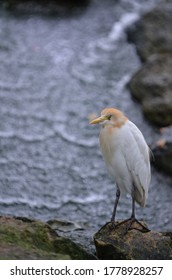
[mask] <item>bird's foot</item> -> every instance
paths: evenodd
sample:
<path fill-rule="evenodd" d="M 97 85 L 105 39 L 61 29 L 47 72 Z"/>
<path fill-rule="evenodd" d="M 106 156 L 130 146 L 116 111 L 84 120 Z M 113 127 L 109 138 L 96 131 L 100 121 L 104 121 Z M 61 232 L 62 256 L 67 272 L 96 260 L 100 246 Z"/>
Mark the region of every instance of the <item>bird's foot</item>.
<path fill-rule="evenodd" d="M 131 218 L 118 222 L 114 222 L 116 221 L 112 220 L 105 225 L 110 224 L 110 228 L 113 230 L 116 229 L 122 225 L 125 224 L 124 229 L 124 235 L 126 235 L 128 231 L 129 231 L 133 229 L 137 230 L 144 233 L 150 231 L 147 226 L 142 223 L 139 221 L 134 217 L 129 217 Z"/>
<path fill-rule="evenodd" d="M 123 222 L 127 222 L 126 232 L 125 234 L 130 230 L 134 229 L 137 230 L 141 231 L 142 232 L 148 232 L 150 231 L 147 226 L 146 226 L 135 218 L 136 217 L 132 217 L 128 219 Z"/>

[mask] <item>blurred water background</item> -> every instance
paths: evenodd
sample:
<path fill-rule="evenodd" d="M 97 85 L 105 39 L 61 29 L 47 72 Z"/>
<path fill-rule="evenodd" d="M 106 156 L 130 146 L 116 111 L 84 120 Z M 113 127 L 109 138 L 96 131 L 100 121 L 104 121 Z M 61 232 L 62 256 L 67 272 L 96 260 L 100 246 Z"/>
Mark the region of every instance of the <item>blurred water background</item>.
<path fill-rule="evenodd" d="M 150 9 L 160 1 L 152 0 L 121 0 L 117 1 L 107 0 L 98 1 L 92 0 L 86 9 L 76 15 L 64 17 L 33 15 L 15 16 L 3 10 L 0 11 L 0 215 L 6 215 L 25 216 L 46 221 L 50 219 L 62 219 L 86 223 L 88 227 L 97 229 L 110 219 L 115 197 L 115 186 L 108 175 L 99 150 L 98 142 L 99 126 L 89 126 L 89 116 L 93 114 L 99 114 L 104 107 L 116 107 L 122 110 L 142 131 L 149 145 L 153 143 L 158 136 L 158 130 L 144 119 L 140 105 L 133 101 L 126 85 L 141 63 L 136 53 L 135 46 L 127 42 L 125 29 L 138 19 L 142 13 Z M 148 201 L 144 209 L 137 207 L 137 217 L 146 221 L 151 229 L 162 230 L 172 229 L 172 224 L 170 208 L 172 199 L 171 178 L 157 171 L 152 168 L 152 178 Z M 117 214 L 117 219 L 124 219 L 129 217 L 131 212 L 131 197 L 123 196 L 120 201 Z"/>

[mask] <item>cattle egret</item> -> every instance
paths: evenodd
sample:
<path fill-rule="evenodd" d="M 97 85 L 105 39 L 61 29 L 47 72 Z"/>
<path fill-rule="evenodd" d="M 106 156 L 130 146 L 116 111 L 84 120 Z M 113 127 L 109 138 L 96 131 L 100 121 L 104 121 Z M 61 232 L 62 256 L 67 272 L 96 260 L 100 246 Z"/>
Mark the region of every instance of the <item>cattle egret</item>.
<path fill-rule="evenodd" d="M 148 146 L 141 132 L 133 122 L 129 121 L 125 115 L 120 111 L 114 108 L 106 108 L 101 112 L 101 116 L 91 121 L 90 124 L 102 123 L 99 140 L 100 142 L 100 148 L 108 170 L 111 176 L 116 183 L 116 197 L 111 222 L 115 223 L 116 210 L 120 195 L 120 193 L 127 193 L 131 195 L 132 199 L 132 212 L 130 220 L 131 222 L 129 227 L 131 227 L 131 224 L 135 221 L 140 224 L 144 228 L 140 222 L 136 220 L 135 215 L 135 200 L 140 206 L 144 207 L 146 200 L 148 196 L 148 190 L 150 182 L 151 175 L 150 166 L 150 151 Z"/>

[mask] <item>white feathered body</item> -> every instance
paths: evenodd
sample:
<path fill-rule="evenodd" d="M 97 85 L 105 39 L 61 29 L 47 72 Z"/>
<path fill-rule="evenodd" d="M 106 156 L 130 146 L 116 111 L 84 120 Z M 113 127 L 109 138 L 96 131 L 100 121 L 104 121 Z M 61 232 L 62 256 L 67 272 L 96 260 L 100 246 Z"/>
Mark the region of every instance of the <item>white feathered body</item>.
<path fill-rule="evenodd" d="M 110 124 L 108 125 L 103 125 L 100 132 L 100 146 L 102 153 L 104 159 L 107 165 L 108 170 L 110 174 L 118 186 L 121 192 L 129 193 L 135 200 L 139 205 L 144 206 L 148 195 L 148 190 L 150 182 L 151 177 L 150 164 L 150 154 L 149 149 L 141 132 L 136 126 L 135 124 L 128 120 L 120 127 L 115 127 Z"/>

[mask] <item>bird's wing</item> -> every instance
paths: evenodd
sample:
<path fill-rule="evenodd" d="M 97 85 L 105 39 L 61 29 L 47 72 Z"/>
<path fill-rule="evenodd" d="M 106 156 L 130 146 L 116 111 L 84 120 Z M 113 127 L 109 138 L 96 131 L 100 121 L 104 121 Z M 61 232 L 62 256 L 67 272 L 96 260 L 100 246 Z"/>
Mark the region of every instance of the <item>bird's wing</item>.
<path fill-rule="evenodd" d="M 127 134 L 124 141 L 123 142 L 124 147 L 122 147 L 122 152 L 126 160 L 128 170 L 130 171 L 132 177 L 134 188 L 134 197 L 137 202 L 143 207 L 147 198 L 149 185 L 150 183 L 150 168 L 149 149 L 147 145 L 141 132 L 140 131 L 132 122 L 128 121 L 125 125 L 123 130 L 127 131 Z"/>

